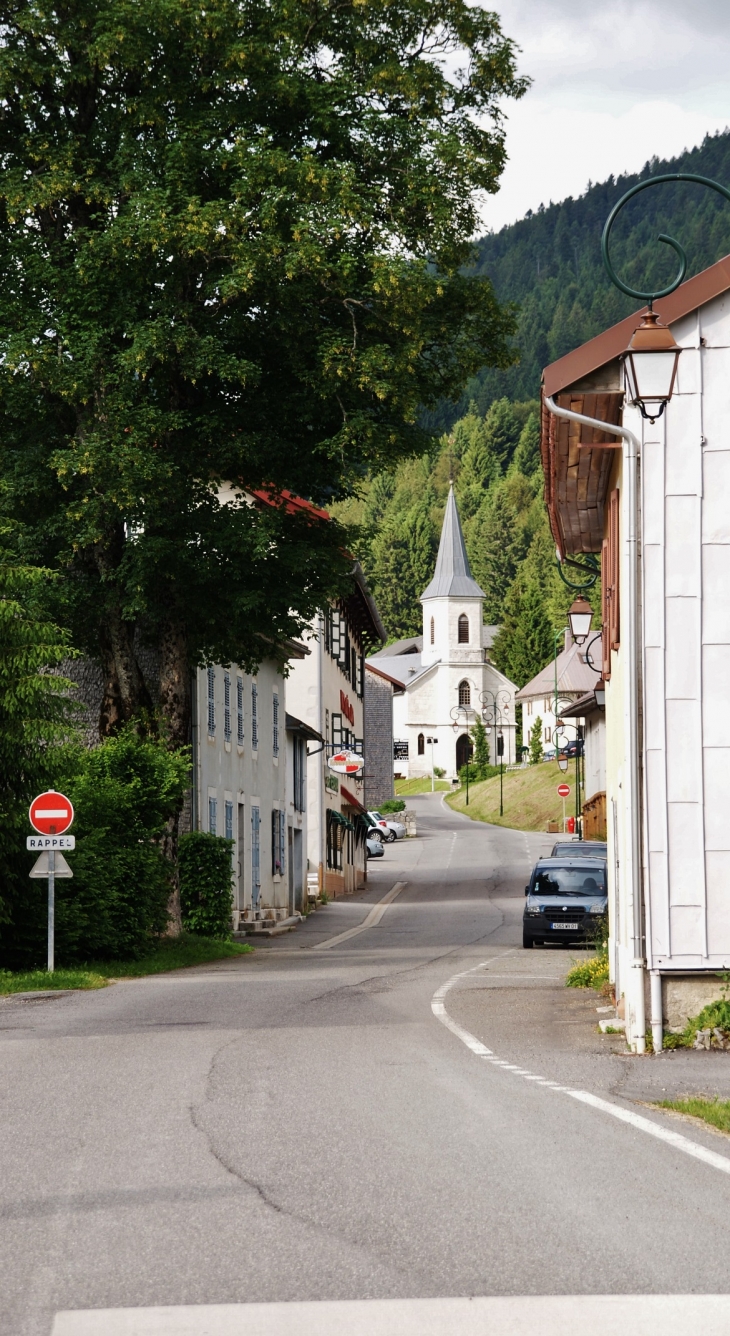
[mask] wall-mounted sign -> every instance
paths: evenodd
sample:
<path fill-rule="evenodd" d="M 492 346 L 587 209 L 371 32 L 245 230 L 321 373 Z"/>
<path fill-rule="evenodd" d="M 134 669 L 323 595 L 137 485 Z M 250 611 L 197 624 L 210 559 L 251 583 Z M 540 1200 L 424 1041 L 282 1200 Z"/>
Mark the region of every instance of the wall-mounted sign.
<path fill-rule="evenodd" d="M 340 693 L 340 701 L 341 711 L 354 727 L 355 719 L 354 707 L 351 703 L 347 695 L 341 690 Z"/>
<path fill-rule="evenodd" d="M 348 750 L 342 750 L 335 753 L 329 758 L 327 762 L 329 769 L 337 773 L 352 775 L 358 775 L 361 771 L 364 765 L 364 758 L 356 753 Z"/>
<path fill-rule="evenodd" d="M 336 775 L 325 775 L 325 788 L 329 791 L 335 794 L 339 794 L 339 782 L 335 776 Z"/>

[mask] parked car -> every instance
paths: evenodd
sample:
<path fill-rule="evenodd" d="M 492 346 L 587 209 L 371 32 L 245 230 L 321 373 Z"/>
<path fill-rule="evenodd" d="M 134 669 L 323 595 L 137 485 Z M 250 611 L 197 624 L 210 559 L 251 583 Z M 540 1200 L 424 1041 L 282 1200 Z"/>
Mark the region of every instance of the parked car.
<path fill-rule="evenodd" d="M 583 756 L 584 750 L 584 744 L 583 739 L 573 739 L 560 748 L 559 755 L 563 757 L 572 758 L 578 756 Z"/>
<path fill-rule="evenodd" d="M 607 855 L 607 845 L 605 841 L 571 840 L 562 840 L 555 843 L 550 854 L 552 858 L 567 856 L 571 857 L 584 854 L 590 857 L 594 856 L 605 859 Z"/>
<path fill-rule="evenodd" d="M 589 941 L 595 937 L 605 917 L 607 908 L 606 859 L 582 855 L 540 859 L 533 870 L 529 884 L 525 889 L 526 900 L 523 916 L 523 948 L 532 948 L 535 944 L 551 942 Z"/>
<path fill-rule="evenodd" d="M 379 836 L 373 832 L 373 834 L 367 836 L 366 840 L 367 854 L 367 858 L 376 858 L 384 856 L 384 850 L 383 843 Z"/>
<path fill-rule="evenodd" d="M 551 761 L 555 759 L 556 754 L 554 748 L 549 748 L 543 751 L 543 761 Z"/>
<path fill-rule="evenodd" d="M 406 828 L 405 824 L 389 817 L 383 817 L 378 811 L 371 811 L 367 814 L 375 823 L 378 830 L 382 832 L 382 838 L 387 842 L 392 842 L 397 839 L 401 839 L 405 837 L 406 833 Z"/>

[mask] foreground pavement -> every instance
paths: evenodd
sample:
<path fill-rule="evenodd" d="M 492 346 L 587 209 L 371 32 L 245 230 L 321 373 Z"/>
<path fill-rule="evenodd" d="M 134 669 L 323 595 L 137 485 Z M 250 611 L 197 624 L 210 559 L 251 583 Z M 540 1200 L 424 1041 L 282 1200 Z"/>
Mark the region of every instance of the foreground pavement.
<path fill-rule="evenodd" d="M 388 849 L 372 870 L 368 894 L 318 910 L 297 932 L 258 947 L 254 956 L 121 984 L 100 992 L 0 1003 L 0 1332 L 8 1336 L 196 1336 L 500 1336 L 520 1333 L 730 1333 L 727 1260 L 730 1243 L 730 1142 L 644 1106 L 676 1083 L 725 1091 L 727 1054 L 685 1055 L 690 1066 L 628 1057 L 595 1033 L 596 995 L 562 990 L 568 952 L 521 950 L 521 916 L 527 872 L 550 838 L 473 824 L 428 795 L 419 801 L 419 836 Z"/>

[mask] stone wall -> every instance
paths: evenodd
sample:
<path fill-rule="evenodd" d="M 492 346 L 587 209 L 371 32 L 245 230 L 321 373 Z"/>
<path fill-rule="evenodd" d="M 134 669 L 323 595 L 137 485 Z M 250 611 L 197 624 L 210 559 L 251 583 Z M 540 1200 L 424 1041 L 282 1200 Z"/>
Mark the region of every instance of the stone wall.
<path fill-rule="evenodd" d="M 366 668 L 364 688 L 364 747 L 365 761 L 364 778 L 365 802 L 368 809 L 377 808 L 380 803 L 394 796 L 393 777 L 393 755 L 392 684 Z"/>

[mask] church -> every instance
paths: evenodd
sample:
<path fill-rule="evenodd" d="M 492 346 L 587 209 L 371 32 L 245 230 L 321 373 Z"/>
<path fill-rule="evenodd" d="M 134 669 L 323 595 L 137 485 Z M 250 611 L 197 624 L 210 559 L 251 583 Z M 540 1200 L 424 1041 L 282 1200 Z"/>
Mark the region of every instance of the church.
<path fill-rule="evenodd" d="M 393 683 L 394 774 L 405 778 L 428 777 L 434 767 L 442 769 L 448 778 L 455 779 L 473 750 L 469 731 L 480 717 L 487 728 L 491 764 L 499 762 L 499 742 L 501 738 L 505 765 L 516 761 L 515 686 L 490 662 L 490 649 L 498 628 L 483 625 L 484 592 L 472 577 L 452 485 L 449 490 L 434 576 L 421 596 L 424 634 L 391 644 L 371 657 L 367 663 Z"/>

